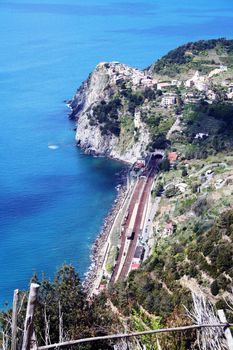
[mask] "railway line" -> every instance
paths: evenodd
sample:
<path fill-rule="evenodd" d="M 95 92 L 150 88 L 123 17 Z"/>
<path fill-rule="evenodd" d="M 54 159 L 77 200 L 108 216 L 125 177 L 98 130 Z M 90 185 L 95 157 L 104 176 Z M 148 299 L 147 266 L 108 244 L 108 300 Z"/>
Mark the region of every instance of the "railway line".
<path fill-rule="evenodd" d="M 157 168 L 157 159 L 153 157 L 149 163 L 147 167 L 139 179 L 131 199 L 122 232 L 120 240 L 120 245 L 118 259 L 116 264 L 111 278 L 111 282 L 115 282 L 119 280 L 124 280 L 127 276 L 131 268 L 132 262 L 137 245 L 140 233 L 140 227 L 142 226 L 144 210 L 148 202 L 154 178 L 156 174 Z M 129 231 L 133 232 L 132 233 L 131 237 L 129 237 Z"/>

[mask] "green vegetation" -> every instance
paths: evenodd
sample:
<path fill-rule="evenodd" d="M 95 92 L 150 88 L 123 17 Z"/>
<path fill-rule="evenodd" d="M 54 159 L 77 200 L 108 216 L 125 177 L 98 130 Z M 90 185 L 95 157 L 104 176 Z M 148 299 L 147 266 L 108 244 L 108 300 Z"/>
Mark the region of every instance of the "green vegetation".
<path fill-rule="evenodd" d="M 121 101 L 119 98 L 115 98 L 106 103 L 104 100 L 99 104 L 93 108 L 93 116 L 89 116 L 90 121 L 90 125 L 93 125 L 100 124 L 100 128 L 102 135 L 115 134 L 113 135 L 119 136 L 120 132 L 120 124 L 118 116 L 119 112 L 118 111 L 121 107 Z"/>
<path fill-rule="evenodd" d="M 168 187 L 165 192 L 165 196 L 168 198 L 170 198 L 176 196 L 179 192 L 179 190 L 174 186 L 172 185 Z"/>
<path fill-rule="evenodd" d="M 172 50 L 166 55 L 160 59 L 153 65 L 148 69 L 154 73 L 172 77 L 183 72 L 192 69 L 199 70 L 204 74 L 208 73 L 212 69 L 211 65 L 215 66 L 215 56 L 209 55 L 209 52 L 214 50 L 216 57 L 222 59 L 222 63 L 228 64 L 228 67 L 232 65 L 233 44 L 233 40 L 229 40 L 222 38 L 218 39 L 208 40 L 203 40 L 195 42 L 191 42 Z M 227 57 L 223 56 L 227 54 Z M 222 56 L 225 58 L 224 60 Z"/>
<path fill-rule="evenodd" d="M 205 102 L 201 102 L 195 105 L 190 104 L 185 106 L 183 113 L 184 132 L 179 142 L 185 144 L 185 158 L 187 159 L 198 158 L 196 159 L 206 158 L 210 155 L 226 150 L 232 149 L 233 145 L 232 135 L 233 129 L 233 105 L 225 102 L 221 102 L 210 104 Z M 198 134 L 207 134 L 202 137 L 197 137 Z"/>
<path fill-rule="evenodd" d="M 141 306 L 140 308 L 132 310 L 132 314 L 130 320 L 130 325 L 134 330 L 139 332 L 142 331 L 150 329 L 157 329 L 161 328 L 160 322 L 160 318 L 153 315 L 148 314 Z M 148 336 L 143 336 L 141 339 L 144 345 L 146 345 L 146 349 L 151 350 L 152 350 L 158 347 L 157 346 L 156 336 L 150 335 L 146 335 Z"/>
<path fill-rule="evenodd" d="M 160 169 L 161 171 L 165 171 L 166 172 L 170 170 L 170 162 L 168 158 L 166 157 L 161 161 L 160 165 Z"/>
<path fill-rule="evenodd" d="M 174 122 L 174 117 L 172 114 L 163 112 L 163 114 L 159 113 L 156 110 L 153 114 L 153 110 L 152 108 L 152 112 L 142 113 L 142 120 L 148 127 L 150 133 L 151 139 L 151 140 L 147 148 L 148 148 L 149 151 L 154 151 L 154 149 L 164 149 L 168 147 L 170 143 L 169 140 L 166 139 L 166 135 L 168 131 L 171 127 Z"/>
<path fill-rule="evenodd" d="M 153 191 L 152 190 L 152 195 L 157 196 L 161 196 L 161 195 L 164 189 L 163 186 L 164 185 L 160 182 L 158 182 L 155 187 Z"/>
<path fill-rule="evenodd" d="M 130 315 L 132 308 L 137 310 L 141 306 L 151 314 L 162 316 L 162 322 L 166 323 L 175 309 L 181 310 L 183 304 L 189 306 L 191 302 L 189 286 L 189 279 L 193 278 L 199 285 L 203 285 L 208 288 L 213 296 L 218 296 L 218 301 L 223 300 L 223 292 L 231 292 L 233 272 L 232 267 L 233 259 L 232 255 L 233 247 L 233 209 L 221 215 L 213 227 L 207 231 L 201 227 L 197 221 L 191 230 L 187 230 L 186 226 L 177 225 L 176 232 L 168 239 L 162 238 L 158 239 L 152 255 L 144 265 L 142 269 L 131 272 L 127 282 L 123 283 L 119 283 L 115 286 L 110 286 L 109 292 L 109 296 L 112 301 L 124 315 Z"/>
<path fill-rule="evenodd" d="M 72 266 L 65 265 L 61 267 L 55 277 L 53 283 L 44 277 L 41 282 L 35 316 L 34 324 L 38 342 L 41 346 L 45 344 L 45 313 L 49 324 L 49 331 L 51 343 L 59 342 L 59 304 L 63 322 L 63 337 L 67 340 L 76 339 L 85 337 L 105 335 L 115 331 L 119 327 L 119 323 L 115 314 L 114 317 L 106 304 L 106 299 L 103 295 L 96 299 L 91 303 L 87 302 L 87 297 L 77 274 Z M 26 312 L 26 306 L 27 298 L 23 298 L 24 293 L 20 293 L 20 298 L 23 303 L 18 318 L 18 328 L 24 329 L 23 323 Z M 78 347 L 81 349 L 111 349 L 110 344 L 106 342 L 99 342 L 97 343 L 92 343 Z M 0 323 L 3 328 L 7 328 L 7 320 L 11 314 L 11 310 L 0 313 Z M 21 335 L 18 341 L 18 348 L 21 348 L 22 340 Z M 34 276 L 32 281 L 38 282 L 37 278 Z M 20 335 L 23 333 L 19 332 Z"/>

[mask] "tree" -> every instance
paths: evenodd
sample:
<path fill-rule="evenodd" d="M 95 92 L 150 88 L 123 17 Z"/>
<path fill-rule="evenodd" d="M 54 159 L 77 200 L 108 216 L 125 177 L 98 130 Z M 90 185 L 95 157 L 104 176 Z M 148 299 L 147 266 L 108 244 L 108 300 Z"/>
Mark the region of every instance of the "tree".
<path fill-rule="evenodd" d="M 51 342 L 56 343 L 62 340 L 68 340 L 86 337 L 104 335 L 115 332 L 119 325 L 116 315 L 113 316 L 110 309 L 106 305 L 106 299 L 103 294 L 91 300 L 91 304 L 88 302 L 86 293 L 83 289 L 80 279 L 73 266 L 69 265 L 64 265 L 58 271 L 53 282 L 45 278 L 41 281 L 34 320 L 34 327 L 38 343 L 41 345 Z M 99 342 L 88 345 L 84 345 L 79 349 L 111 349 L 108 343 Z M 26 297 L 22 304 L 21 311 L 18 316 L 18 324 L 19 328 L 23 329 L 24 320 L 26 308 Z M 0 321 L 3 328 L 7 328 L 7 324 L 1 321 L 1 318 L 10 319 L 11 313 L 11 309 L 5 313 L 0 314 Z M 18 348 L 21 348 L 21 338 L 18 341 Z"/>
<path fill-rule="evenodd" d="M 194 183 L 191 185 L 192 193 L 197 193 L 200 186 L 200 184 L 196 183 Z"/>
<path fill-rule="evenodd" d="M 217 294 L 218 296 L 219 290 L 219 286 L 217 280 L 214 280 L 211 285 L 210 287 L 212 295 L 216 296 Z"/>
<path fill-rule="evenodd" d="M 232 258 L 232 253 L 231 246 L 223 244 L 225 245 L 219 245 L 219 252 L 216 261 L 218 269 L 222 272 L 223 272 L 231 268 L 233 259 Z"/>
<path fill-rule="evenodd" d="M 186 177 L 188 174 L 186 167 L 183 167 L 182 172 L 182 177 Z"/>
<path fill-rule="evenodd" d="M 211 252 L 213 248 L 213 243 L 209 240 L 207 240 L 203 245 L 202 251 L 203 251 L 204 256 L 208 256 Z"/>
<path fill-rule="evenodd" d="M 160 182 L 159 181 L 156 185 L 155 189 L 152 191 L 154 192 L 156 196 L 160 196 L 163 191 L 163 184 Z"/>
<path fill-rule="evenodd" d="M 170 169 L 170 160 L 169 162 L 168 158 L 164 158 L 160 164 L 160 169 L 163 171 L 169 171 Z"/>
<path fill-rule="evenodd" d="M 175 186 L 170 186 L 165 192 L 165 196 L 168 198 L 170 198 L 176 195 L 178 191 L 177 190 Z"/>
<path fill-rule="evenodd" d="M 170 141 L 166 139 L 166 136 L 162 133 L 161 133 L 157 135 L 154 135 L 151 142 L 149 146 L 150 151 L 152 152 L 156 149 L 166 149 Z"/>

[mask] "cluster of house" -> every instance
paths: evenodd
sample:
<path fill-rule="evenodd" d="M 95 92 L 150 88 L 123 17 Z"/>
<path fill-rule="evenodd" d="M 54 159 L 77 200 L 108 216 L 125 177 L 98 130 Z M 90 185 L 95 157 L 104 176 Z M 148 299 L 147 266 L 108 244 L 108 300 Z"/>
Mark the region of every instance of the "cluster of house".
<path fill-rule="evenodd" d="M 137 86 L 135 87 L 139 87 L 139 86 L 143 88 L 148 87 L 153 87 L 157 84 L 157 80 L 148 75 L 144 72 L 134 68 L 132 68 L 126 65 L 119 62 L 112 62 L 112 63 L 109 68 L 110 70 L 111 68 L 113 75 L 112 73 L 113 82 L 117 85 L 122 83 L 126 81 L 127 79 L 132 82 L 132 87 Z"/>
<path fill-rule="evenodd" d="M 209 78 L 213 77 L 213 76 L 221 73 L 228 70 L 227 66 L 221 65 L 220 66 L 220 67 L 215 69 L 210 72 L 208 76 L 209 76 Z"/>
<path fill-rule="evenodd" d="M 197 70 L 194 75 L 191 79 L 189 79 L 184 83 L 185 87 L 190 88 L 194 87 L 199 91 L 207 91 L 209 87 L 209 78 L 205 76 L 201 76 L 199 72 Z"/>
<path fill-rule="evenodd" d="M 179 87 L 183 84 L 187 89 L 195 88 L 199 93 L 196 93 L 192 91 L 187 91 L 184 95 L 184 103 L 198 103 L 202 98 L 210 102 L 216 100 L 217 95 L 210 87 L 211 82 L 210 78 L 217 74 L 227 71 L 228 68 L 225 66 L 221 66 L 217 68 L 210 72 L 208 76 L 202 76 L 197 70 L 191 78 L 185 81 L 176 80 L 157 82 L 157 89 L 162 91 L 167 88 L 175 86 Z M 174 93 L 168 93 L 164 92 L 162 98 L 161 104 L 163 107 L 167 107 L 174 106 L 177 102 L 177 95 Z M 227 87 L 226 99 L 233 99 L 233 85 L 231 79 L 226 79 L 222 85 Z"/>
<path fill-rule="evenodd" d="M 233 79 L 231 78 L 227 78 L 222 82 L 222 86 L 226 88 L 227 90 L 226 97 L 229 99 L 233 99 Z"/>
<path fill-rule="evenodd" d="M 193 78 L 190 79 L 185 82 L 184 85 L 186 88 L 190 88 L 195 87 L 198 91 L 203 92 L 203 91 L 207 92 L 207 97 L 212 100 L 216 99 L 216 95 L 212 90 L 208 90 L 208 84 L 205 77 L 200 77 L 198 72 L 196 72 Z M 161 104 L 163 107 L 167 107 L 175 105 L 177 102 L 177 95 L 174 93 L 164 93 L 162 99 Z M 189 91 L 184 94 L 184 102 L 187 103 L 196 103 L 202 99 L 202 98 L 206 98 L 206 94 L 201 95 L 201 94 L 196 95 L 193 91 Z M 166 86 L 175 86 L 172 84 L 168 85 L 166 82 Z"/>
<path fill-rule="evenodd" d="M 220 65 L 220 67 L 215 69 L 210 72 L 208 76 L 201 76 L 199 72 L 197 70 L 194 75 L 184 83 L 185 87 L 189 88 L 194 87 L 199 91 L 203 91 L 208 92 L 210 83 L 210 78 L 216 75 L 228 70 L 229 69 L 225 66 Z"/>
<path fill-rule="evenodd" d="M 158 82 L 157 80 L 143 72 L 139 70 L 117 62 L 112 62 L 112 64 L 109 64 L 109 69 L 112 70 L 112 75 L 113 83 L 117 85 L 123 83 L 128 80 L 132 83 L 132 88 L 147 88 L 145 87 L 153 88 L 157 85 L 157 90 L 162 90 L 162 97 L 161 106 L 165 108 L 171 107 L 177 104 L 177 94 L 175 93 L 163 91 L 170 87 L 179 87 L 182 85 L 188 89 L 194 88 L 199 92 L 197 93 L 190 90 L 185 93 L 183 97 L 185 103 L 196 103 L 202 99 L 206 99 L 208 101 L 214 101 L 217 97 L 216 93 L 210 88 L 211 78 L 215 75 L 227 71 L 228 67 L 221 65 L 217 68 L 211 71 L 208 76 L 202 76 L 197 70 L 191 78 L 185 81 L 178 80 L 162 81 Z M 227 99 L 233 99 L 233 85 L 231 79 L 226 79 L 222 85 L 227 86 L 228 90 L 226 96 Z M 138 120 L 138 124 L 140 124 L 140 120 Z"/>

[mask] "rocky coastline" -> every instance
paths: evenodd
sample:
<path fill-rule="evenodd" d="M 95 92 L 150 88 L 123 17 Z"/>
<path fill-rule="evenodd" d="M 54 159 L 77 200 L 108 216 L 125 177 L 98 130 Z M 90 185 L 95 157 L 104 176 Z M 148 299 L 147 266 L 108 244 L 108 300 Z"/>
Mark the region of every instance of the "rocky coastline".
<path fill-rule="evenodd" d="M 93 71 L 78 89 L 72 99 L 66 102 L 71 111 L 68 117 L 76 122 L 76 142 L 85 153 L 90 154 L 99 155 L 133 164 L 137 159 L 146 154 L 148 145 L 150 141 L 150 135 L 148 127 L 144 122 L 139 107 L 142 101 L 137 94 L 141 94 L 148 86 L 153 86 L 155 82 L 151 77 L 147 77 L 143 72 L 118 62 L 100 62 Z M 130 92 L 130 97 L 124 97 Z"/>
<path fill-rule="evenodd" d="M 109 236 L 113 224 L 116 216 L 118 213 L 125 199 L 126 194 L 127 190 L 127 177 L 129 166 L 133 165 L 128 161 L 117 158 L 107 154 L 103 155 L 96 151 L 83 148 L 79 141 L 76 140 L 77 147 L 79 147 L 87 154 L 98 157 L 102 157 L 106 156 L 107 158 L 116 160 L 121 162 L 127 165 L 119 174 L 119 182 L 116 187 L 117 195 L 112 206 L 104 220 L 100 232 L 94 242 L 91 249 L 90 260 L 90 265 L 87 272 L 84 275 L 83 285 L 85 292 L 86 290 L 87 295 L 91 296 L 94 288 L 95 281 L 99 274 L 101 273 L 106 252 L 103 253 L 104 246 Z M 70 113 L 68 115 L 69 119 L 73 119 L 74 110 L 72 104 L 72 100 L 65 100 L 66 105 L 70 109 Z"/>
<path fill-rule="evenodd" d="M 118 191 L 116 199 L 114 201 L 113 205 L 103 223 L 101 230 L 92 247 L 91 252 L 90 259 L 91 257 L 91 262 L 90 266 L 88 270 L 85 274 L 85 279 L 84 277 L 83 285 L 84 289 L 89 296 L 91 296 L 94 288 L 94 284 L 96 279 L 99 275 L 101 273 L 106 252 L 103 253 L 103 249 L 106 242 L 108 238 L 113 224 L 116 216 L 118 212 L 121 207 L 126 195 L 127 188 L 126 183 L 128 169 L 123 169 L 120 175 L 120 179 L 119 183 L 116 187 L 117 191 Z"/>

